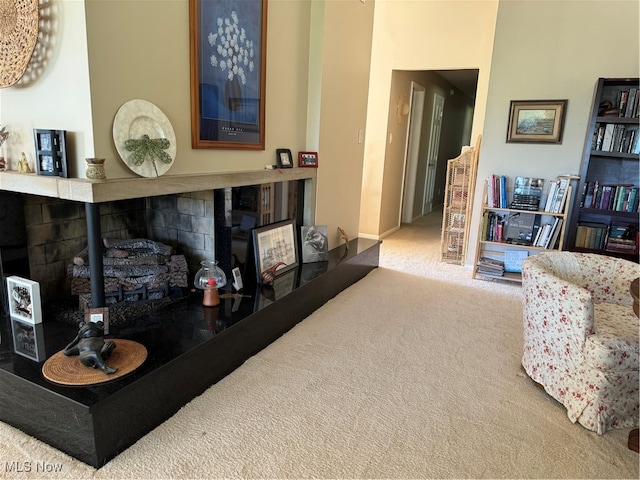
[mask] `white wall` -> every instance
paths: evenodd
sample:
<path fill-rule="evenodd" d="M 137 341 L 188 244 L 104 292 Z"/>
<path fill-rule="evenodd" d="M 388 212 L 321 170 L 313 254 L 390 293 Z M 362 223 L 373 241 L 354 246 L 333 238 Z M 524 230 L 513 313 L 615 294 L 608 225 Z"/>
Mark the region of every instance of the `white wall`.
<path fill-rule="evenodd" d="M 36 48 L 37 55 L 32 58 L 28 70 L 33 73 L 13 86 L 0 90 L 1 101 L 0 122 L 11 132 L 4 149 L 12 170 L 16 165 L 23 151 L 34 171 L 34 149 L 33 128 L 45 129 L 68 130 L 67 142 L 74 158 L 94 157 L 93 144 L 93 134 L 90 128 L 92 121 L 86 39 L 84 2 L 71 0 L 61 1 L 54 0 L 48 8 L 41 10 L 41 17 L 46 21 Z M 70 167 L 70 176 L 84 175 L 84 168 L 78 169 L 74 162 Z"/>
<path fill-rule="evenodd" d="M 316 219 L 335 229 L 338 224 L 354 237 L 358 230 L 363 146 L 357 144 L 357 129 L 364 129 L 374 1 L 269 0 L 267 33 L 265 151 L 191 149 L 189 13 L 187 0 L 51 0 L 55 28 L 51 33 L 52 53 L 39 78 L 29 85 L 0 90 L 0 121 L 11 129 L 8 156 L 14 164 L 24 150 L 33 164 L 34 149 L 31 130 L 35 128 L 65 129 L 76 141 L 69 150 L 70 176 L 84 178 L 86 157 L 105 157 L 107 178 L 135 177 L 119 157 L 112 140 L 113 118 L 122 104 L 132 99 L 145 99 L 157 105 L 169 117 L 176 135 L 177 147 L 176 160 L 166 175 L 255 170 L 275 163 L 277 148 L 290 148 L 297 162 L 297 151 L 318 149 L 320 161 Z M 312 5 L 323 32 L 310 43 L 310 34 L 319 32 L 311 24 Z M 330 238 L 330 247 L 338 241 L 337 236 Z M 308 117 L 307 106 L 317 109 Z M 335 187 L 340 185 L 341 195 L 335 196 Z M 319 71 L 323 77 L 308 78 Z M 315 131 L 308 136 L 308 123 Z M 315 58 L 310 62 L 310 50 Z"/>
<path fill-rule="evenodd" d="M 639 1 L 522 1 L 502 0 L 499 6 L 482 144 L 469 247 L 466 259 L 467 266 L 473 263 L 481 212 L 480 208 L 485 180 L 489 174 L 507 175 L 513 181 L 514 176 L 532 176 L 551 179 L 562 173 L 579 173 L 596 82 L 599 77 L 639 77 Z M 506 136 L 510 101 L 528 99 L 568 99 L 562 145 L 542 144 L 506 144 Z"/>
<path fill-rule="evenodd" d="M 317 193 L 318 201 L 315 223 L 328 225 L 329 249 L 341 241 L 336 227 L 342 227 L 351 239 L 357 237 L 358 230 L 364 143 L 358 143 L 358 130 L 365 130 L 374 7 L 374 2 L 362 3 L 358 0 L 325 1 L 322 57 L 321 108 L 319 136 L 319 164 Z"/>
<path fill-rule="evenodd" d="M 383 201 L 383 175 L 391 175 L 384 161 L 388 146 L 387 127 L 392 70 L 422 70 L 479 69 L 477 95 L 472 134 L 472 140 L 482 131 L 489 77 L 493 39 L 498 1 L 465 1 L 433 0 L 423 1 L 401 0 L 377 0 L 375 8 L 369 92 L 362 192 L 360 211 L 360 234 L 377 238 L 387 226 L 381 225 L 381 218 L 395 218 L 399 209 L 400 195 L 387 196 L 388 200 Z M 401 182 L 401 175 L 395 171 L 401 166 L 394 166 L 396 182 Z M 394 137 L 394 142 L 405 140 Z M 401 185 L 394 189 L 401 192 Z"/>

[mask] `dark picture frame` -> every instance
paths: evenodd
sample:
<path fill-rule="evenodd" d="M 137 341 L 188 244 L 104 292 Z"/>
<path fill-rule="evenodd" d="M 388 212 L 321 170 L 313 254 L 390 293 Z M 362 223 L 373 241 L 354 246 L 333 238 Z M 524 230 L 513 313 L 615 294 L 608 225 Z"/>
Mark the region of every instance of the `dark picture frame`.
<path fill-rule="evenodd" d="M 510 109 L 506 143 L 538 143 L 561 144 L 567 104 L 568 100 L 521 100 L 510 102 Z"/>
<path fill-rule="evenodd" d="M 256 277 L 259 283 L 268 283 L 262 276 L 263 272 L 281 263 L 273 272 L 276 277 L 298 266 L 299 262 L 298 257 L 298 248 L 295 224 L 294 220 L 285 220 L 253 229 L 252 233 L 256 271 Z"/>
<path fill-rule="evenodd" d="M 299 152 L 298 157 L 299 162 L 298 163 L 299 167 L 303 167 L 318 168 L 318 152 L 309 152 L 305 151 L 303 152 Z"/>
<path fill-rule="evenodd" d="M 35 149 L 35 161 L 36 171 L 38 175 L 68 177 L 66 150 L 66 131 L 61 130 L 33 129 Z"/>
<path fill-rule="evenodd" d="M 293 168 L 293 160 L 292 153 L 290 149 L 277 149 L 276 152 L 277 162 L 278 168 Z"/>
<path fill-rule="evenodd" d="M 191 126 L 192 148 L 196 149 L 217 148 L 222 149 L 265 150 L 265 105 L 267 0 L 189 0 L 190 53 L 191 73 Z"/>

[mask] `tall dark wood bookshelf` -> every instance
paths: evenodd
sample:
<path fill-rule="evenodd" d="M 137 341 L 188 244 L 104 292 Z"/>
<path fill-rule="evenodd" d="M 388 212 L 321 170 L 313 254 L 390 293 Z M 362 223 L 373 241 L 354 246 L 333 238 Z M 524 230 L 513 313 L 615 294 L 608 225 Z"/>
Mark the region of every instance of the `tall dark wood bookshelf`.
<path fill-rule="evenodd" d="M 565 250 L 589 252 L 625 258 L 638 262 L 637 243 L 634 250 L 618 250 L 613 239 L 616 233 L 626 229 L 625 237 L 629 237 L 638 226 L 638 200 L 631 200 L 634 195 L 638 198 L 640 156 L 638 150 L 640 132 L 639 128 L 640 122 L 638 103 L 640 88 L 638 78 L 600 78 L 597 82 L 587 134 L 578 187 L 565 238 Z M 637 233 L 633 238 L 637 242 Z"/>

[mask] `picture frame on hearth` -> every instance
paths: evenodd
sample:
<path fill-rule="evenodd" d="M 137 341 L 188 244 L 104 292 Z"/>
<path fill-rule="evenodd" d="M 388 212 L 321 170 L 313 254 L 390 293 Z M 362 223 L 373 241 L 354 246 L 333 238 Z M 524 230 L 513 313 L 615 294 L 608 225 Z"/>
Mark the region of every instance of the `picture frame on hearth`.
<path fill-rule="evenodd" d="M 35 159 L 36 172 L 38 175 L 68 177 L 66 150 L 66 131 L 58 130 L 34 129 Z"/>
<path fill-rule="evenodd" d="M 252 233 L 254 252 L 254 257 L 256 268 L 256 276 L 259 283 L 271 283 L 274 278 L 298 266 L 298 248 L 295 223 L 293 220 L 285 220 L 253 229 Z"/>
<path fill-rule="evenodd" d="M 6 279 L 9 310 L 10 317 L 14 318 L 26 323 L 34 324 L 38 324 L 42 322 L 40 287 L 39 283 L 35 281 L 16 276 L 11 276 Z"/>
<path fill-rule="evenodd" d="M 46 356 L 43 323 L 33 324 L 11 317 L 11 326 L 14 349 L 15 353 L 36 362 L 41 362 L 45 360 Z"/>

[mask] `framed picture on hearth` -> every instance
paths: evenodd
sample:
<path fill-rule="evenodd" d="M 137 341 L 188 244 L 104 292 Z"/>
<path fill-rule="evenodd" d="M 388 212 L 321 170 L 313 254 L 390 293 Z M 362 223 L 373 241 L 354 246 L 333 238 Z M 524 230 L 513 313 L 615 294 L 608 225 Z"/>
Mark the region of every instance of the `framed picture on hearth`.
<path fill-rule="evenodd" d="M 26 323 L 37 324 L 42 322 L 40 287 L 39 283 L 32 280 L 23 278 L 16 276 L 11 276 L 6 279 L 10 317 L 18 319 Z"/>
<path fill-rule="evenodd" d="M 298 250 L 295 224 L 293 220 L 286 220 L 256 228 L 252 230 L 256 273 L 258 282 L 263 283 L 270 283 L 278 276 L 298 266 Z"/>

